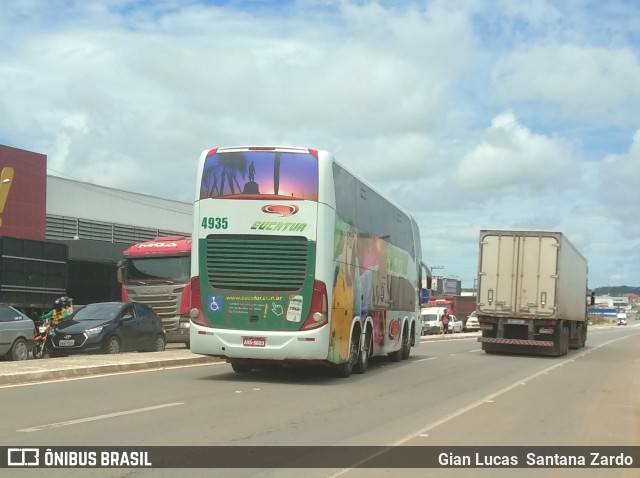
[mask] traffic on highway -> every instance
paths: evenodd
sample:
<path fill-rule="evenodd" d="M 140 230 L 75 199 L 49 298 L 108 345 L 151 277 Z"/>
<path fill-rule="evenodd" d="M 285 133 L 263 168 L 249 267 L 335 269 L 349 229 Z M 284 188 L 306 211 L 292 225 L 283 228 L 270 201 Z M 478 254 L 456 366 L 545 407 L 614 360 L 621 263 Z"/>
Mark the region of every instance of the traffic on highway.
<path fill-rule="evenodd" d="M 367 376 L 354 375 L 346 380 L 335 376 L 326 366 L 267 368 L 239 376 L 223 361 L 166 365 L 143 369 L 134 367 L 80 376 L 67 375 L 31 383 L 0 385 L 5 417 L 0 426 L 3 445 L 39 446 L 45 443 L 71 447 L 82 444 L 102 448 L 117 445 L 156 446 L 240 445 L 245 446 L 397 446 L 444 447 L 457 454 L 460 447 L 511 446 L 626 446 L 632 444 L 638 428 L 637 416 L 623 411 L 635 409 L 640 383 L 628 378 L 637 374 L 640 328 L 635 324 L 621 328 L 616 325 L 596 326 L 590 330 L 589 345 L 559 358 L 518 354 L 495 355 L 482 352 L 477 332 L 425 337 L 409 360 L 397 364 L 382 357 L 372 360 Z M 307 469 L 304 476 L 330 477 L 339 471 L 349 477 L 384 476 L 384 468 L 362 469 L 354 464 L 344 469 Z M 588 476 L 633 476 L 632 469 L 588 469 Z M 33 414 L 41 405 L 42 392 L 57 406 L 54 414 Z M 259 476 L 296 476 L 286 469 L 260 470 Z M 257 471 L 236 463 L 233 476 L 255 476 Z M 155 353 L 130 353 L 117 356 L 133 363 L 134 357 L 157 357 Z M 431 476 L 423 469 L 402 469 L 402 476 Z M 191 353 L 177 345 L 159 354 Z M 48 476 L 66 476 L 68 470 L 48 470 Z M 122 470 L 104 470 L 105 476 L 121 476 Z M 41 364 L 70 360 L 60 358 L 30 362 Z M 21 365 L 13 361 L 0 363 L 0 374 L 5 374 L 4 365 Z M 375 420 L 367 419 L 367 410 L 375 410 Z M 484 476 L 482 470 L 475 470 L 466 476 Z M 80 361 L 97 357 L 89 355 L 73 357 Z M 195 476 L 204 476 L 204 470 L 194 470 Z M 318 400 L 318 392 L 327 399 Z"/>

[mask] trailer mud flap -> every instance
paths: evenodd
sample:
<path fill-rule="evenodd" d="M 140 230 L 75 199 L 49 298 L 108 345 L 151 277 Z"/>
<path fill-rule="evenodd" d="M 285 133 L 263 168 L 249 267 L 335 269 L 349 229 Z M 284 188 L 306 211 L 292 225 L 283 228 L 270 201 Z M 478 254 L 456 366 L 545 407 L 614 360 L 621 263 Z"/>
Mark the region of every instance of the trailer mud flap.
<path fill-rule="evenodd" d="M 529 346 L 538 347 L 553 347 L 555 342 L 551 341 L 531 340 L 516 339 L 498 338 L 486 337 L 478 337 L 478 342 L 490 344 L 513 345 Z"/>

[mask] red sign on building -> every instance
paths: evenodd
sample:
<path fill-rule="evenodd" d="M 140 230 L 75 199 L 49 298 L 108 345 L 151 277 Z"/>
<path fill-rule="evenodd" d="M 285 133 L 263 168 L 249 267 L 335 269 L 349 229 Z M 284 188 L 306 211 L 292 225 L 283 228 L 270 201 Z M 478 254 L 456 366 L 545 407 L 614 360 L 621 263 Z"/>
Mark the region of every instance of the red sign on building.
<path fill-rule="evenodd" d="M 47 159 L 46 155 L 1 145 L 0 146 L 0 235 L 39 240 L 44 240 L 46 235 L 46 190 L 47 180 L 46 171 Z"/>

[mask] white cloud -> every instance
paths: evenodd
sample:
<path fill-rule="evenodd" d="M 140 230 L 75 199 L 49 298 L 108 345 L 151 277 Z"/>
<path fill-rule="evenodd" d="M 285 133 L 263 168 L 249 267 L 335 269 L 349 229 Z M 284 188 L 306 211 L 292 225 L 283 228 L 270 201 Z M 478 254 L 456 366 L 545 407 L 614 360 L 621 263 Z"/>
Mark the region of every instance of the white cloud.
<path fill-rule="evenodd" d="M 627 153 L 615 155 L 608 155 L 602 165 L 601 180 L 599 187 L 599 193 L 607 204 L 611 215 L 621 221 L 620 234 L 629 237 L 637 237 L 640 232 L 640 224 L 635 220 L 640 210 L 640 164 L 640 129 L 637 130 Z"/>
<path fill-rule="evenodd" d="M 518 122 L 513 113 L 505 112 L 495 117 L 486 131 L 479 144 L 462 159 L 451 178 L 451 182 L 462 195 L 464 191 L 473 191 L 475 199 L 480 193 L 484 200 L 498 198 L 504 195 L 515 196 L 529 195 L 558 188 L 570 187 L 576 183 L 576 171 L 579 167 L 571 147 L 563 140 L 534 133 Z"/>
<path fill-rule="evenodd" d="M 544 27 L 561 19 L 562 13 L 554 5 L 550 5 L 546 0 L 531 0 L 524 2 L 516 2 L 509 0 L 502 0 L 499 2 L 501 10 L 505 15 L 523 19 L 535 27 Z"/>

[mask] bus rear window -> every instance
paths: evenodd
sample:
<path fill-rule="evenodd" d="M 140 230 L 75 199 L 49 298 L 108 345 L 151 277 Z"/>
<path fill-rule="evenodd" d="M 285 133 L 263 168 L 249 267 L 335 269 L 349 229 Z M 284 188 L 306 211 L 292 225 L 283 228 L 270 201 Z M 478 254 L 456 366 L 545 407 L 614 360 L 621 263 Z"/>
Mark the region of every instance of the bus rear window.
<path fill-rule="evenodd" d="M 204 166 L 200 191 L 200 199 L 213 198 L 237 198 L 258 199 L 262 195 L 270 199 L 300 199 L 318 201 L 318 159 L 309 153 L 266 151 L 239 151 L 237 152 L 219 152 L 207 157 Z"/>

